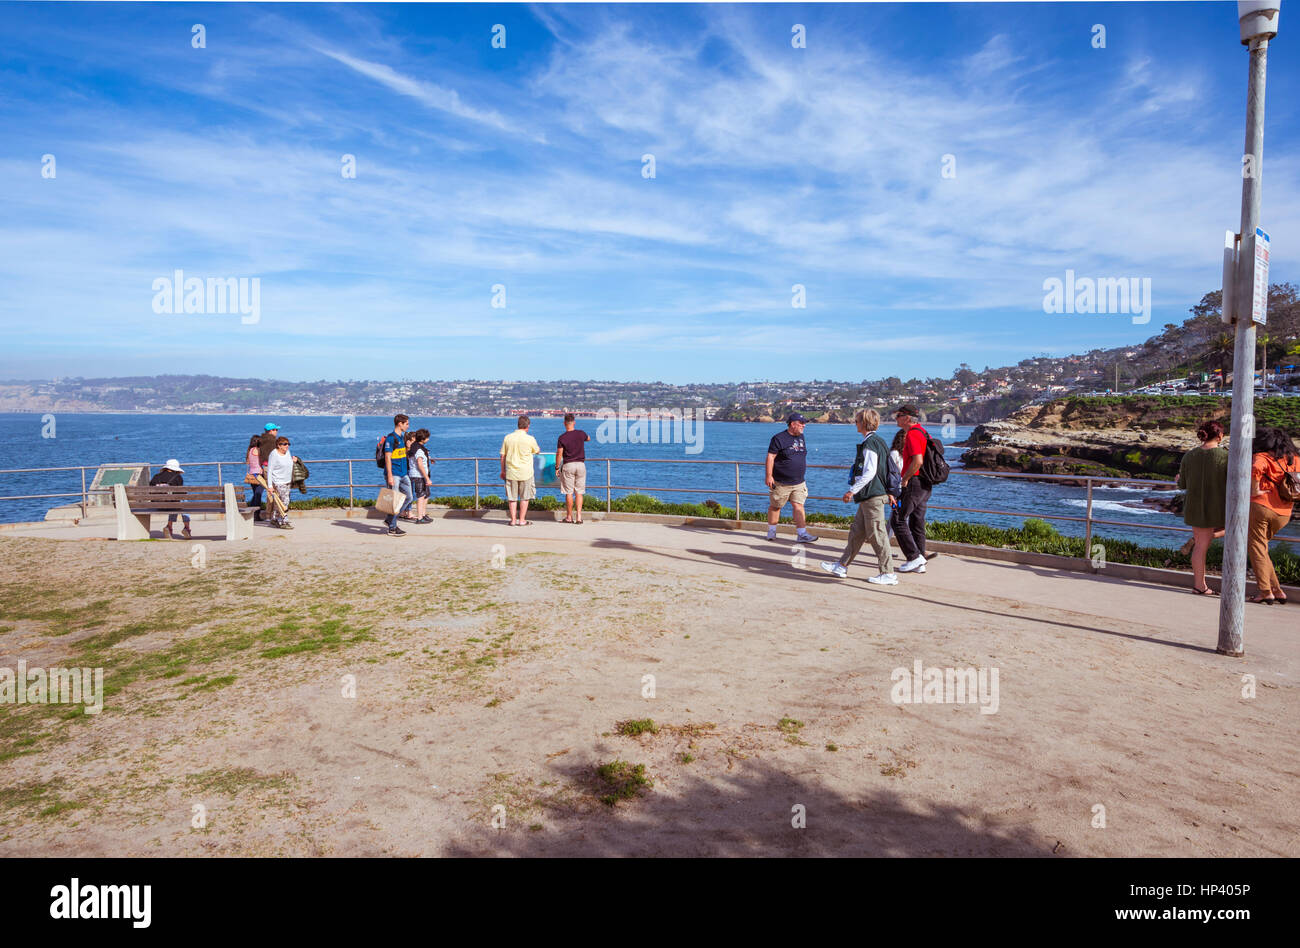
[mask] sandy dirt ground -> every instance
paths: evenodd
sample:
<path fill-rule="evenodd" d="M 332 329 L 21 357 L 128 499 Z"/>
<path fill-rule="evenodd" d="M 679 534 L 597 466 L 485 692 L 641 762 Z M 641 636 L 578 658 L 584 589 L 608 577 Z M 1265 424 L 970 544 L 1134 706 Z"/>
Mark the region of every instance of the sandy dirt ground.
<path fill-rule="evenodd" d="M 1217 602 L 1178 589 L 947 555 L 894 588 L 870 587 L 864 560 L 841 582 L 816 567 L 839 552 L 837 540 L 800 548 L 751 533 L 628 522 L 548 523 L 513 529 L 496 514 L 481 520 L 442 520 L 391 540 L 374 521 L 300 520 L 292 533 L 259 527 L 255 542 L 225 543 L 219 522 L 197 522 L 194 541 L 106 542 L 69 527 L 0 535 L 0 667 L 104 667 L 106 696 L 98 716 L 60 704 L 0 705 L 0 855 L 977 855 L 1065 857 L 1127 855 L 1294 856 L 1300 842 L 1300 606 L 1249 606 L 1245 659 L 1216 655 Z M 898 703 L 893 673 L 922 667 L 997 669 L 997 713 L 981 713 L 978 703 Z"/>

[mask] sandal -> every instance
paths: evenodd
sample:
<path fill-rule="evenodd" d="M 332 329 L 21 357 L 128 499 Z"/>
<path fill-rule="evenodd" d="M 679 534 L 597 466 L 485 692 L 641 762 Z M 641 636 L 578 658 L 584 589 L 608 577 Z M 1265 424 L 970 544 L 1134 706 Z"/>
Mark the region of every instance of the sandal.
<path fill-rule="evenodd" d="M 559 522 L 571 524 L 579 522 L 568 518 L 564 518 Z"/>
<path fill-rule="evenodd" d="M 1276 599 L 1273 597 L 1261 597 L 1257 596 L 1249 599 L 1248 601 L 1252 603 L 1271 605 L 1276 604 Z"/>
<path fill-rule="evenodd" d="M 1213 596 L 1218 594 L 1214 590 L 1207 585 L 1205 589 L 1198 589 L 1193 586 L 1193 592 L 1199 595 L 1208 595 Z"/>

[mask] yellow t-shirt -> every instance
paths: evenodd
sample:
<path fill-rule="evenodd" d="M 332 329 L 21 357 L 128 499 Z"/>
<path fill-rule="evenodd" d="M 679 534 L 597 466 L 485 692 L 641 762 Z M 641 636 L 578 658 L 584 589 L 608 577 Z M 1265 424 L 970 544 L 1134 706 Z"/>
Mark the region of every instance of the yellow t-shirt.
<path fill-rule="evenodd" d="M 533 455 L 541 453 L 539 443 L 524 429 L 518 429 L 503 439 L 500 455 L 506 459 L 506 477 L 510 480 L 528 481 L 534 477 Z"/>

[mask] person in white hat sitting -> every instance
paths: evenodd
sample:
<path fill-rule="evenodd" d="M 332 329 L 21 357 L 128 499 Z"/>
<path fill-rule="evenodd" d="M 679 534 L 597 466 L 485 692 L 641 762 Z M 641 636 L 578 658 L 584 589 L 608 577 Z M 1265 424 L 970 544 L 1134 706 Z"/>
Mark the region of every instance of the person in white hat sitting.
<path fill-rule="evenodd" d="M 173 458 L 167 460 L 163 468 L 150 479 L 149 486 L 183 486 L 183 471 L 177 459 Z M 172 530 L 172 526 L 179 514 L 171 513 L 162 533 L 165 539 L 175 539 Z M 191 538 L 191 516 L 182 512 L 183 524 L 182 536 L 187 539 Z"/>

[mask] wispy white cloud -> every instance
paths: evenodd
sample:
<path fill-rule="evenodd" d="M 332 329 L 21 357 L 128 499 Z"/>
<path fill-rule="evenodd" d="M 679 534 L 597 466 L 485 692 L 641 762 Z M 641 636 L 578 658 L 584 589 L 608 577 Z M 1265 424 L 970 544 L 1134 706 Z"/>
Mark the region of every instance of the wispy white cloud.
<path fill-rule="evenodd" d="M 497 111 L 473 108 L 463 102 L 458 92 L 430 82 L 401 74 L 386 64 L 367 61 L 335 50 L 317 47 L 317 51 L 330 58 L 404 96 L 410 97 L 431 108 L 505 131 L 517 131 Z"/>

